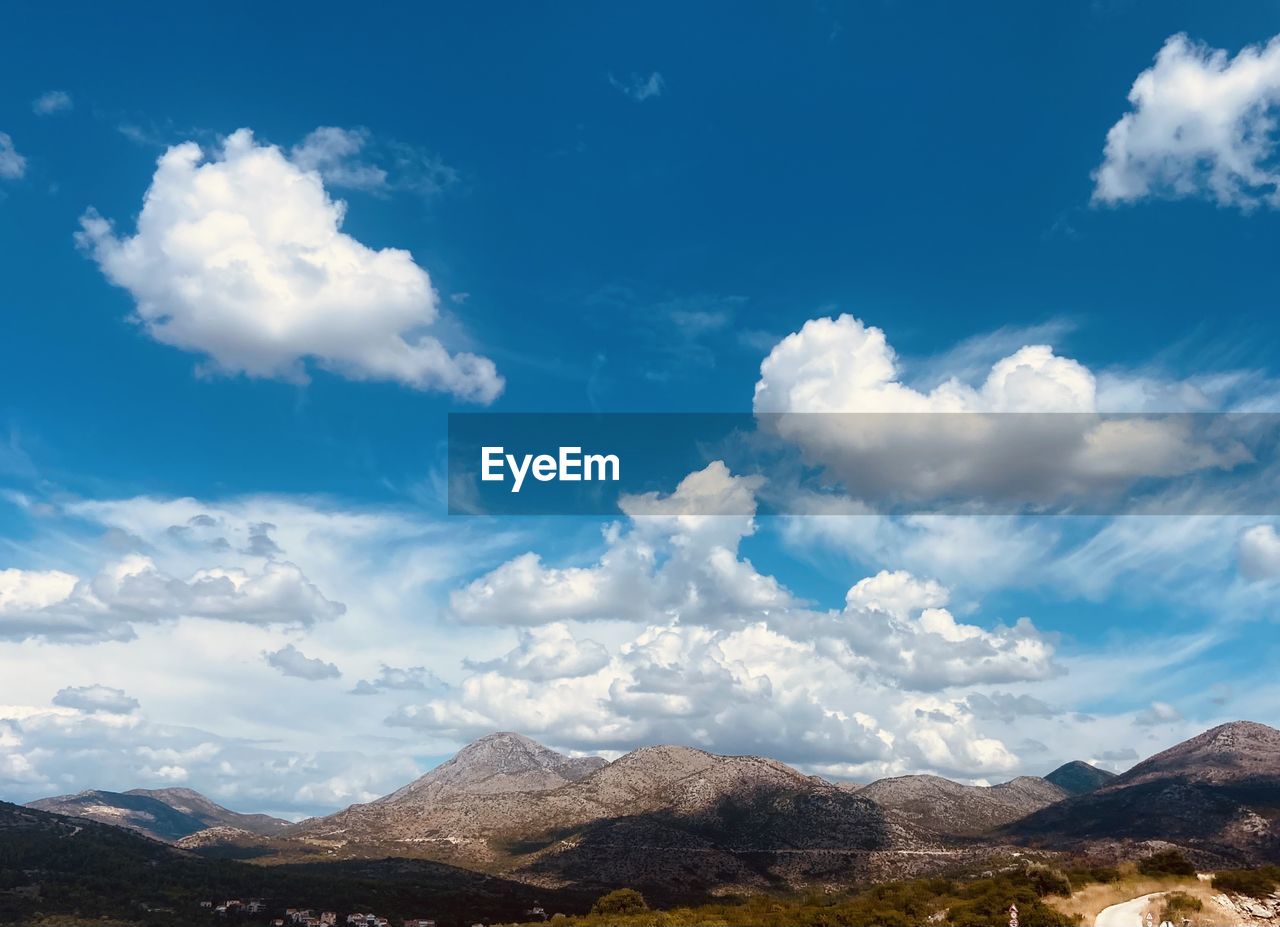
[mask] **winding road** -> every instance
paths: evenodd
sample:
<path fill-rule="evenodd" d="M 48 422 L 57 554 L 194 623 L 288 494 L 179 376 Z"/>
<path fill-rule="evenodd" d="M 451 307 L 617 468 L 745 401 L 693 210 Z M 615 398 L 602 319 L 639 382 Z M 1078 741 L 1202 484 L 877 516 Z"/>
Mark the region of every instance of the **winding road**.
<path fill-rule="evenodd" d="M 1128 901 L 1105 908 L 1096 917 L 1094 927 L 1143 927 L 1142 913 L 1147 904 L 1154 899 L 1161 897 L 1165 893 L 1158 892 L 1141 896 Z"/>

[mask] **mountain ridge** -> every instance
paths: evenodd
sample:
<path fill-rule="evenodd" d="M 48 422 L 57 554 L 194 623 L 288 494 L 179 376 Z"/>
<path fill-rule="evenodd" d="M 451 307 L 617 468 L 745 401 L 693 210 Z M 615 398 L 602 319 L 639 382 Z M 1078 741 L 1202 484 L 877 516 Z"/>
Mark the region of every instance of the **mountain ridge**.
<path fill-rule="evenodd" d="M 210 827 L 227 826 L 258 835 L 268 835 L 280 832 L 289 822 L 262 814 L 242 814 L 219 805 L 195 790 L 182 788 L 135 789 L 124 792 L 93 790 L 35 800 L 26 804 L 28 808 L 75 817 L 126 828 L 170 844 Z"/>

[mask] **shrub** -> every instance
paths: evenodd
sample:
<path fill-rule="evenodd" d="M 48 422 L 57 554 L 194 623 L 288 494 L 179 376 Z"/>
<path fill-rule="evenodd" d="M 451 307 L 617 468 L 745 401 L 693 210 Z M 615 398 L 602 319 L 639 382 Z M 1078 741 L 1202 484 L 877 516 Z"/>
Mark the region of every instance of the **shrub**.
<path fill-rule="evenodd" d="M 1072 884 L 1068 876 L 1059 870 L 1047 866 L 1033 865 L 1027 868 L 1027 876 L 1031 886 L 1038 896 L 1058 895 L 1069 897 L 1072 893 Z"/>
<path fill-rule="evenodd" d="M 1158 852 L 1139 861 L 1137 867 L 1141 874 L 1149 876 L 1193 876 L 1197 873 L 1195 867 L 1179 850 L 1167 850 Z"/>
<path fill-rule="evenodd" d="M 1201 900 L 1184 892 L 1170 892 L 1163 900 L 1160 917 L 1161 923 L 1166 922 L 1177 923 L 1180 919 L 1199 912 L 1203 910 L 1203 904 Z"/>
<path fill-rule="evenodd" d="M 1212 880 L 1212 885 L 1215 890 L 1258 898 L 1264 898 L 1274 892 L 1280 883 L 1280 867 L 1269 866 L 1258 869 L 1225 870 L 1215 873 Z"/>
<path fill-rule="evenodd" d="M 591 914 L 602 915 L 624 915 L 641 913 L 649 910 L 646 902 L 642 895 L 634 889 L 628 888 L 622 888 L 608 893 L 602 896 L 596 901 L 591 910 Z"/>

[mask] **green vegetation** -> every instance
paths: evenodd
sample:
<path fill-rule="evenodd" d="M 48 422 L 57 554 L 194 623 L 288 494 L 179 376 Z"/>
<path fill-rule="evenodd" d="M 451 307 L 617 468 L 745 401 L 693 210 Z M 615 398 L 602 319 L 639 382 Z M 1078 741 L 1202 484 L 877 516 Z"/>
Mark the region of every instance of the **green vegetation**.
<path fill-rule="evenodd" d="M 1160 923 L 1169 922 L 1176 924 L 1184 918 L 1188 918 L 1203 910 L 1203 903 L 1200 899 L 1181 891 L 1174 891 L 1166 895 L 1163 900 L 1159 919 Z"/>
<path fill-rule="evenodd" d="M 1154 854 L 1139 861 L 1137 865 L 1138 872 L 1147 876 L 1196 876 L 1196 867 L 1178 850 L 1166 850 Z"/>
<path fill-rule="evenodd" d="M 1017 903 L 1021 927 L 1062 927 L 1077 921 L 1050 907 L 1043 899 L 1052 895 L 1070 894 L 1072 882 L 1065 873 L 1048 867 L 1033 865 L 1023 869 L 968 881 L 945 879 L 923 879 L 874 885 L 856 893 L 840 895 L 809 895 L 798 898 L 755 896 L 744 900 L 657 911 L 638 910 L 608 912 L 601 907 L 605 901 L 624 894 L 638 898 L 640 894 L 624 889 L 603 897 L 589 915 L 555 919 L 562 927 L 914 927 L 932 921 L 944 927 L 987 927 L 1007 923 L 1010 904 Z"/>
<path fill-rule="evenodd" d="M 1213 888 L 1218 891 L 1258 898 L 1264 898 L 1275 892 L 1280 885 L 1280 866 L 1266 866 L 1258 869 L 1225 870 L 1215 873 L 1212 882 Z"/>
<path fill-rule="evenodd" d="M 534 903 L 571 911 L 585 911 L 590 901 L 579 893 L 536 888 L 425 861 L 375 860 L 265 867 L 236 862 L 202 859 L 111 826 L 50 817 L 22 826 L 5 826 L 25 818 L 21 810 L 0 801 L 0 924 L 36 924 L 53 927 L 87 924 L 171 925 L 177 922 L 212 927 L 230 923 L 199 907 L 201 901 L 262 898 L 273 913 L 289 905 L 342 912 L 372 911 L 397 923 L 411 917 L 435 918 L 442 927 L 520 918 Z M 269 923 L 270 914 L 255 918 L 247 915 L 233 920 L 242 926 Z"/>
<path fill-rule="evenodd" d="M 629 888 L 623 888 L 611 892 L 603 896 L 596 901 L 591 910 L 592 915 L 628 915 L 649 911 L 648 906 L 643 896 L 636 890 Z"/>
<path fill-rule="evenodd" d="M 1096 867 L 1080 867 L 1067 870 L 1066 875 L 1076 885 L 1082 885 L 1091 883 L 1110 884 L 1120 882 L 1123 876 L 1120 868 L 1110 867 L 1094 866 Z"/>

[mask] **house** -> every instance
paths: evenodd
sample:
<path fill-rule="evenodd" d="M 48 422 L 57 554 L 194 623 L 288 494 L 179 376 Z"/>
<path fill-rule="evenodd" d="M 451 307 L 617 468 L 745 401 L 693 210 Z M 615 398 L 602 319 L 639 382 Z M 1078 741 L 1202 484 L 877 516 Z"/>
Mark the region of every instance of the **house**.
<path fill-rule="evenodd" d="M 205 909 L 209 909 L 213 908 L 213 901 L 200 901 L 200 907 Z"/>
<path fill-rule="evenodd" d="M 432 919 L 411 919 L 404 921 L 404 927 L 436 927 L 436 922 Z"/>
<path fill-rule="evenodd" d="M 264 903 L 259 899 L 252 899 L 244 906 L 244 910 L 248 913 L 261 913 L 265 907 Z"/>
<path fill-rule="evenodd" d="M 327 911 L 321 913 L 319 917 L 319 923 L 325 927 L 334 927 L 337 922 L 337 916 L 336 912 Z"/>

